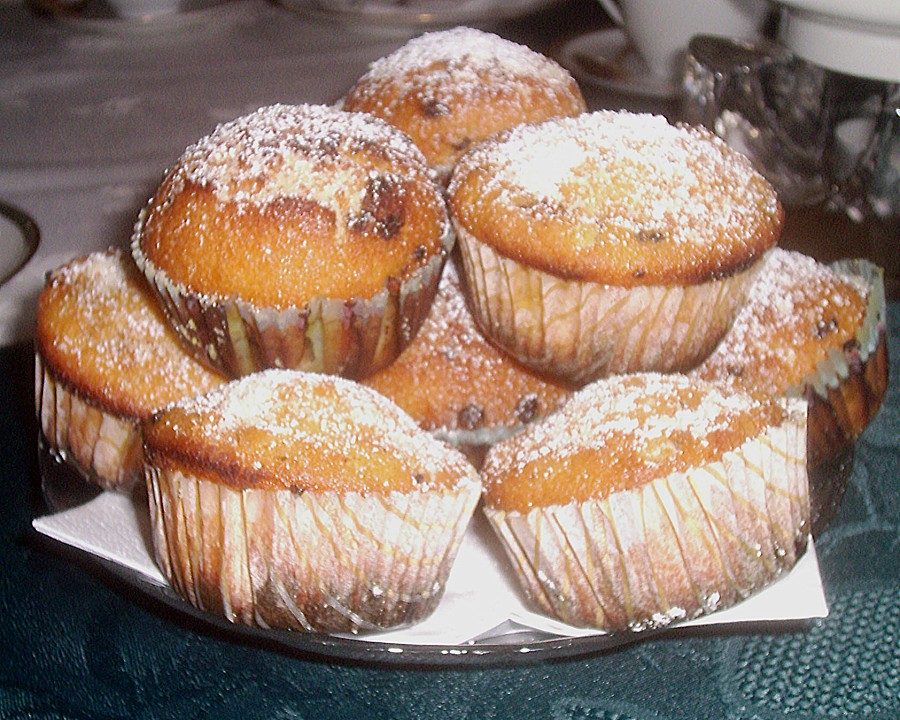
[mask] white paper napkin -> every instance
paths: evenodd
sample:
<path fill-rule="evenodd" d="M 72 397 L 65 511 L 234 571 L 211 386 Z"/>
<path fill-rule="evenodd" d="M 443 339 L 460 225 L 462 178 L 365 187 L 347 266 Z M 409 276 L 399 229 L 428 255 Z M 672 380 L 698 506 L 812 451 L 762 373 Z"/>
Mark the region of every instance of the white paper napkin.
<path fill-rule="evenodd" d="M 603 634 L 596 630 L 572 627 L 529 610 L 509 570 L 498 543 L 485 519 L 477 514 L 465 536 L 439 606 L 430 617 L 412 627 L 382 633 L 351 636 L 358 640 L 413 645 L 459 646 L 476 637 L 490 637 L 491 632 L 510 623 L 555 635 L 572 637 Z M 104 492 L 90 502 L 73 509 L 35 519 L 32 524 L 36 530 L 63 543 L 135 571 L 147 582 L 162 586 L 167 584 L 152 556 L 147 508 L 124 494 Z M 791 571 L 767 588 L 735 606 L 682 624 L 688 626 L 768 621 L 794 621 L 826 616 L 828 611 L 813 543 Z"/>

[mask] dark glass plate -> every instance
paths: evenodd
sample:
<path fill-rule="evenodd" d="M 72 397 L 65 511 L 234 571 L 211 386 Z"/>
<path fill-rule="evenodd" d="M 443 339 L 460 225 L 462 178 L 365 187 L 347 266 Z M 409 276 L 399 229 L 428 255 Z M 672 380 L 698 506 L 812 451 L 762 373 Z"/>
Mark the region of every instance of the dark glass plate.
<path fill-rule="evenodd" d="M 415 666 L 511 665 L 611 652 L 623 646 L 651 639 L 722 633 L 721 626 L 715 624 L 671 627 L 661 630 L 582 636 L 555 635 L 508 620 L 468 641 L 451 645 L 397 643 L 342 635 L 263 628 L 232 623 L 223 617 L 197 608 L 188 603 L 169 586 L 154 583 L 145 575 L 122 564 L 76 548 L 63 542 L 51 541 L 51 547 L 76 558 L 90 569 L 96 570 L 127 594 L 133 594 L 138 602 L 150 600 L 153 610 L 189 627 L 192 631 L 310 658 L 380 665 Z M 86 482 L 76 469 L 50 451 L 39 433 L 38 451 L 42 494 L 50 512 L 56 513 L 88 502 L 100 494 L 96 487 Z M 779 631 L 805 625 L 806 619 L 744 622 L 730 624 L 724 632 Z M 149 527 L 141 531 L 149 535 Z"/>
<path fill-rule="evenodd" d="M 194 607 L 167 585 L 162 586 L 150 581 L 142 574 L 118 563 L 55 541 L 67 553 L 74 553 L 88 565 L 100 568 L 104 574 L 190 620 L 201 632 L 205 629 L 224 633 L 232 638 L 300 654 L 362 662 L 421 665 L 455 665 L 477 663 L 516 663 L 600 652 L 647 637 L 649 633 L 578 637 L 556 636 L 509 621 L 468 642 L 457 645 L 416 645 L 381 642 L 338 635 L 261 628 L 231 623 L 223 617 Z M 97 486 L 87 481 L 75 468 L 49 449 L 43 435 L 38 433 L 38 453 L 42 496 L 50 513 L 56 513 L 82 505 L 97 497 L 101 492 Z"/>

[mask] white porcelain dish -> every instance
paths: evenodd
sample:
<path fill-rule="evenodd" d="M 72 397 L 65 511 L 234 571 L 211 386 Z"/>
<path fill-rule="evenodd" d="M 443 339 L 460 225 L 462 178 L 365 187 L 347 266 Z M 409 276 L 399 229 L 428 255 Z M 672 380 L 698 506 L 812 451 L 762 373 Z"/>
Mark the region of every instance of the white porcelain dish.
<path fill-rule="evenodd" d="M 783 44 L 800 57 L 828 69 L 859 77 L 892 82 L 900 82 L 900 2 L 892 0 L 776 0 L 782 9 L 779 38 Z"/>
<path fill-rule="evenodd" d="M 31 218 L 23 212 L 4 203 L 0 203 L 0 286 L 19 271 L 34 253 L 38 246 L 39 240 L 39 231 L 37 226 Z"/>
<path fill-rule="evenodd" d="M 624 31 L 618 28 L 610 28 L 578 35 L 565 43 L 557 53 L 557 60 L 573 74 L 579 82 L 628 98 L 640 98 L 658 100 L 669 100 L 675 97 L 677 90 L 676 84 L 652 74 L 643 60 L 631 46 Z"/>
<path fill-rule="evenodd" d="M 410 29 L 439 27 L 461 24 L 494 23 L 527 15 L 553 4 L 558 0 L 418 0 L 414 2 L 404 2 L 400 0 L 277 0 L 283 7 L 309 15 L 314 15 L 337 20 L 356 27 L 371 25 L 386 28 Z"/>

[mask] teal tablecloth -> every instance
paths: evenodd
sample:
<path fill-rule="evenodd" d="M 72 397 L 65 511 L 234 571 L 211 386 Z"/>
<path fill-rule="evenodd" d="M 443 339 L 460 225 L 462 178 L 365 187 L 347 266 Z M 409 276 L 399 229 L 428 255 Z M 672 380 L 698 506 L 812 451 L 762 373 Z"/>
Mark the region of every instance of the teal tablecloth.
<path fill-rule="evenodd" d="M 35 457 L 35 428 L 31 410 L 32 368 L 28 347 L 3 348 L 0 398 L 0 489 L 5 500 L 0 518 L 0 716 L 55 718 L 406 718 L 519 718 L 633 720 L 688 718 L 751 720 L 849 718 L 900 719 L 900 380 L 900 304 L 889 307 L 891 382 L 884 408 L 859 442 L 851 485 L 835 524 L 816 542 L 831 615 L 792 629 L 755 628 L 739 633 L 663 637 L 611 651 L 548 661 L 517 658 L 505 664 L 422 668 L 385 667 L 313 657 L 241 641 L 198 625 L 38 540 L 30 529 L 32 517 L 42 511 Z"/>

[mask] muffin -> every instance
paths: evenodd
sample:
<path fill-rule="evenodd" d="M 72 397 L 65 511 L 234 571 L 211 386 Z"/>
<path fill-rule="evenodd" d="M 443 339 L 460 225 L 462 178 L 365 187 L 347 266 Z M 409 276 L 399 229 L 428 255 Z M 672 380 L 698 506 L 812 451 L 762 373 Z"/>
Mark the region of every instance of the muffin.
<path fill-rule="evenodd" d="M 227 123 L 185 150 L 140 214 L 131 244 L 135 259 L 157 292 L 172 323 L 188 347 L 202 360 L 229 375 L 238 376 L 272 366 L 360 377 L 390 363 L 414 335 L 429 309 L 452 237 L 443 199 L 418 148 L 400 131 L 375 117 L 312 105 L 272 105 Z"/>
<path fill-rule="evenodd" d="M 490 448 L 483 470 L 485 512 L 502 543 L 528 598 L 543 612 L 569 624 L 613 632 L 656 628 L 725 608 L 764 587 L 793 566 L 806 547 L 809 527 L 805 450 L 806 407 L 802 398 L 780 402 L 685 376 L 647 373 L 598 380 L 577 393 L 561 411 Z"/>
<path fill-rule="evenodd" d="M 494 342 L 528 366 L 580 384 L 606 375 L 645 371 L 673 372 L 688 370 L 708 355 L 729 328 L 765 251 L 777 242 L 784 214 L 772 187 L 744 158 L 706 129 L 670 125 L 663 117 L 623 112 L 601 111 L 512 128 L 482 142 L 460 158 L 449 184 L 448 197 L 476 322 Z"/>
<path fill-rule="evenodd" d="M 446 182 L 457 159 L 470 146 L 496 132 L 526 122 L 535 122 L 559 116 L 573 116 L 585 111 L 586 105 L 577 83 L 565 68 L 544 55 L 490 33 L 466 27 L 428 32 L 413 39 L 389 55 L 374 62 L 343 98 L 344 109 L 367 112 L 384 119 L 407 133 L 420 148 L 442 183 Z"/>
<path fill-rule="evenodd" d="M 802 396 L 809 403 L 808 453 L 812 530 L 818 536 L 835 516 L 848 485 L 854 441 L 879 410 L 889 381 L 885 330 L 886 310 L 882 271 L 864 259 L 841 261 L 829 267 L 805 255 L 776 248 L 771 251 L 731 329 L 711 355 L 692 373 L 707 380 L 741 384 L 771 396 Z"/>
<path fill-rule="evenodd" d="M 526 367 L 488 341 L 478 329 L 467 306 L 455 262 L 448 262 L 445 267 L 434 303 L 418 334 L 394 363 L 362 381 L 366 385 L 389 397 L 414 418 L 421 427 L 461 449 L 477 467 L 484 452 L 491 444 L 520 430 L 526 425 L 559 408 L 573 392 L 572 387 L 551 377 L 542 375 Z"/>
<path fill-rule="evenodd" d="M 391 401 L 357 383 L 335 376 L 272 368 L 231 382 L 200 397 L 168 406 L 145 423 L 143 432 L 153 543 L 157 561 L 174 588 L 190 603 L 236 623 L 319 632 L 356 632 L 391 628 L 420 621 L 436 607 L 465 530 L 481 493 L 479 476 L 460 453 L 434 439 Z"/>
<path fill-rule="evenodd" d="M 143 474 L 139 423 L 166 403 L 207 390 L 225 382 L 225 378 L 195 361 L 183 348 L 130 259 L 113 249 L 74 259 L 49 274 L 37 302 L 35 336 L 35 386 L 36 412 L 48 451 L 74 466 L 88 481 L 106 489 L 128 491 Z"/>

